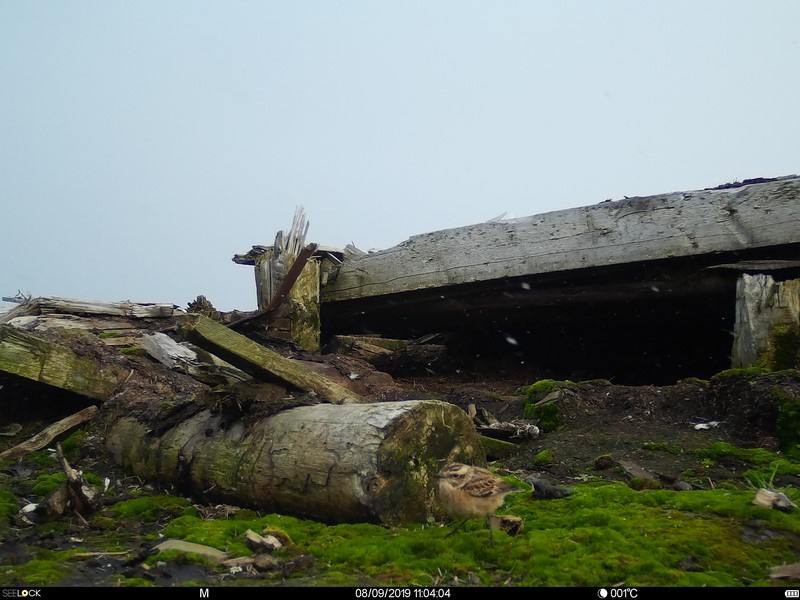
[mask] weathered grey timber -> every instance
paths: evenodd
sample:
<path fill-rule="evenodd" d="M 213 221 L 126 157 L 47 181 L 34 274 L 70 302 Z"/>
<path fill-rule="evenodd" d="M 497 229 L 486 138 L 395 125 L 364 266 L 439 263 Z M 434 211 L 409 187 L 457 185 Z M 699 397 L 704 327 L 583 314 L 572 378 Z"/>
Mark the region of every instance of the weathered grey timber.
<path fill-rule="evenodd" d="M 331 302 L 516 277 L 709 254 L 800 243 L 800 177 L 791 176 L 771 181 L 727 189 L 714 189 L 639 197 L 504 221 L 490 222 L 415 236 L 395 247 L 346 259 L 334 281 L 322 289 L 322 302 Z"/>
<path fill-rule="evenodd" d="M 26 301 L 0 316 L 0 322 L 7 322 L 20 316 L 45 314 L 51 312 L 75 314 L 112 315 L 137 318 L 159 318 L 170 317 L 181 312 L 173 304 L 159 303 L 137 303 L 128 301 L 112 302 L 88 302 L 83 300 L 52 297 L 42 297 Z"/>
<path fill-rule="evenodd" d="M 116 399 L 106 406 L 106 447 L 118 463 L 141 477 L 173 483 L 180 482 L 185 489 L 215 500 L 329 521 L 344 522 L 369 521 L 392 525 L 424 521 L 441 510 L 434 492 L 433 477 L 444 461 L 455 460 L 483 464 L 486 459 L 475 428 L 466 413 L 454 405 L 433 400 L 341 405 L 322 404 L 289 409 L 249 426 L 223 415 L 204 410 L 155 436 L 150 425 L 131 415 L 129 405 Z"/>
<path fill-rule="evenodd" d="M 797 346 L 797 341 L 800 334 L 800 279 L 792 279 L 784 281 L 776 281 L 772 275 L 760 273 L 751 275 L 746 273 L 739 277 L 737 284 L 736 319 L 734 331 L 734 343 L 732 353 L 732 367 L 746 367 L 759 364 L 776 368 L 800 368 L 800 350 Z M 781 348 L 781 337 L 786 348 Z"/>

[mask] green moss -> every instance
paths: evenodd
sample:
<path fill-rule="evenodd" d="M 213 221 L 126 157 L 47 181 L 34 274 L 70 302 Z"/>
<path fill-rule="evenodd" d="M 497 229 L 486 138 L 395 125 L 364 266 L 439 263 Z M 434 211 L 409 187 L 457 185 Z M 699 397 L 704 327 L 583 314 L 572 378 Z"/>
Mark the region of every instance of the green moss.
<path fill-rule="evenodd" d="M 712 383 L 729 378 L 744 378 L 746 379 L 756 377 L 770 373 L 770 370 L 761 366 L 754 366 L 756 367 L 738 368 L 730 369 L 722 371 L 712 376 L 711 381 Z"/>
<path fill-rule="evenodd" d="M 0 568 L 0 585 L 7 586 L 23 586 L 56 585 L 70 574 L 70 565 L 56 557 L 33 559 L 12 569 Z M 51 555 L 54 553 L 45 553 Z"/>
<path fill-rule="evenodd" d="M 236 512 L 232 517 L 237 520 L 250 521 L 258 519 L 260 515 L 256 511 L 249 509 L 243 509 Z"/>
<path fill-rule="evenodd" d="M 246 556 L 252 554 L 245 541 L 244 535 L 249 528 L 255 531 L 261 530 L 260 520 L 252 521 L 232 520 L 205 520 L 189 514 L 175 519 L 167 525 L 164 533 L 169 537 L 210 546 L 237 556 Z"/>
<path fill-rule="evenodd" d="M 662 488 L 658 481 L 651 478 L 643 477 L 632 477 L 628 483 L 628 486 L 632 489 L 639 491 L 657 489 Z"/>
<path fill-rule="evenodd" d="M 696 450 L 695 453 L 699 457 L 716 461 L 728 457 L 732 457 L 751 464 L 760 465 L 770 464 L 778 458 L 774 453 L 762 448 L 741 448 L 726 442 L 717 442 L 707 448 Z"/>
<path fill-rule="evenodd" d="M 64 440 L 60 442 L 61 447 L 65 457 L 70 462 L 75 462 L 82 457 L 87 447 L 87 435 L 85 431 L 81 430 L 77 430 Z"/>
<path fill-rule="evenodd" d="M 758 365 L 773 371 L 792 369 L 800 367 L 800 330 L 796 325 L 790 324 L 774 325 L 770 332 L 768 349 L 758 360 Z"/>
<path fill-rule="evenodd" d="M 63 484 L 66 480 L 66 475 L 62 472 L 58 472 L 51 474 L 41 475 L 37 477 L 32 487 L 32 492 L 40 498 L 43 498 Z"/>
<path fill-rule="evenodd" d="M 800 457 L 800 398 L 778 387 L 774 387 L 771 392 L 772 397 L 778 406 L 777 431 L 780 447 L 782 451 L 793 457 Z"/>
<path fill-rule="evenodd" d="M 15 495 L 8 490 L 0 489 L 0 525 L 9 525 L 12 517 L 19 511 L 19 504 Z"/>
<path fill-rule="evenodd" d="M 126 346 L 120 348 L 120 352 L 125 355 L 134 356 L 144 356 L 148 354 L 145 349 L 141 347 L 137 346 Z"/>
<path fill-rule="evenodd" d="M 548 433 L 556 430 L 563 426 L 563 420 L 561 416 L 559 408 L 556 402 L 549 402 L 549 403 L 538 405 L 526 404 L 524 411 L 525 417 L 536 421 L 541 432 Z"/>
<path fill-rule="evenodd" d="M 295 581 L 305 585 L 489 586 L 560 587 L 605 587 L 621 581 L 627 587 L 664 586 L 771 586 L 768 567 L 796 561 L 795 539 L 800 532 L 800 516 L 752 505 L 752 489 L 721 489 L 678 492 L 663 489 L 635 491 L 620 483 L 575 483 L 571 497 L 544 502 L 534 500 L 527 493 L 511 494 L 500 512 L 517 515 L 525 520 L 525 528 L 515 537 L 495 530 L 493 547 L 488 545 L 489 533 L 484 520 L 474 519 L 450 536 L 452 527 L 418 523 L 394 528 L 368 524 L 325 525 L 319 522 L 272 514 L 247 520 L 254 513 L 239 511 L 237 518 L 204 520 L 190 514 L 175 518 L 162 530 L 165 536 L 213 546 L 235 556 L 251 554 L 243 540 L 247 528 L 291 541 L 278 555 L 288 561 L 302 554 L 313 558 L 316 569 L 286 574 L 288 585 Z M 0 585 L 57 585 L 72 575 L 67 553 L 43 552 L 24 565 L 4 564 L 0 570 Z M 167 551 L 147 558 L 146 565 L 161 561 L 200 564 L 216 578 L 222 568 L 201 558 Z M 267 575 L 260 579 L 224 578 L 219 585 L 272 585 L 275 581 Z M 757 543 L 742 536 L 742 526 L 761 528 L 770 533 Z M 146 581 L 118 576 L 113 579 L 119 585 L 145 585 Z M 713 452 L 720 460 L 739 450 L 718 446 Z M 121 512 L 136 520 L 148 511 L 129 507 Z M 684 571 L 687 557 L 698 571 Z"/>
<path fill-rule="evenodd" d="M 542 404 L 538 403 L 549 394 L 556 390 L 571 387 L 576 387 L 580 385 L 570 381 L 560 381 L 545 379 L 528 386 L 519 389 L 518 393 L 525 396 L 524 413 L 525 418 L 537 421 L 540 430 L 544 433 L 555 431 L 564 424 L 556 400 Z"/>
<path fill-rule="evenodd" d="M 533 459 L 533 463 L 537 465 L 551 464 L 556 461 L 553 453 L 551 449 L 546 449 L 539 452 L 535 455 Z"/>
<path fill-rule="evenodd" d="M 119 337 L 123 334 L 121 332 L 113 330 L 107 330 L 99 333 L 98 336 L 101 339 L 106 339 Z"/>
<path fill-rule="evenodd" d="M 51 468 L 57 464 L 54 453 L 46 449 L 35 451 L 28 455 L 28 460 L 37 466 L 43 468 Z"/>
<path fill-rule="evenodd" d="M 527 401 L 537 401 L 553 391 L 565 387 L 577 387 L 578 384 L 568 380 L 560 381 L 548 379 L 538 381 L 531 385 L 520 388 L 517 393 L 525 396 Z"/>
<path fill-rule="evenodd" d="M 718 442 L 708 448 L 695 451 L 696 456 L 701 457 L 701 466 L 712 466 L 717 462 L 722 462 L 740 461 L 746 469 L 742 473 L 742 480 L 752 486 L 765 482 L 772 484 L 776 477 L 793 476 L 800 475 L 800 464 L 794 462 L 788 458 L 761 448 L 740 448 L 724 442 Z"/>
<path fill-rule="evenodd" d="M 161 495 L 161 496 L 135 498 L 118 502 L 111 507 L 111 513 L 119 518 L 130 518 L 135 517 L 141 521 L 152 522 L 165 517 L 177 516 L 196 512 L 188 499 L 174 496 Z"/>
<path fill-rule="evenodd" d="M 643 449 L 651 451 L 660 451 L 665 452 L 676 455 L 682 454 L 683 450 L 678 446 L 670 442 L 663 441 L 665 442 L 645 442 L 643 445 Z"/>

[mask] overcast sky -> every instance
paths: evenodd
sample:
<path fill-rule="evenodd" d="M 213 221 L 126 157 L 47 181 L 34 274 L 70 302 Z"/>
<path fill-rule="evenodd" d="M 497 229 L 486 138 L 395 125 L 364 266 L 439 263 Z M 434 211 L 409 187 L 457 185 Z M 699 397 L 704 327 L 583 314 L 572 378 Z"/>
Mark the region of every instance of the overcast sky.
<path fill-rule="evenodd" d="M 279 229 L 289 229 L 296 205 L 303 205 L 311 224 L 307 241 L 334 247 L 389 248 L 416 234 L 479 223 L 500 215 L 521 217 L 631 196 L 697 189 L 748 178 L 800 173 L 800 4 L 797 0 L 609 1 L 348 1 L 0 0 L 0 296 L 25 294 L 111 301 L 172 302 L 182 307 L 202 293 L 221 310 L 256 308 L 252 268 L 234 264 L 230 258 L 258 244 L 270 245 Z"/>

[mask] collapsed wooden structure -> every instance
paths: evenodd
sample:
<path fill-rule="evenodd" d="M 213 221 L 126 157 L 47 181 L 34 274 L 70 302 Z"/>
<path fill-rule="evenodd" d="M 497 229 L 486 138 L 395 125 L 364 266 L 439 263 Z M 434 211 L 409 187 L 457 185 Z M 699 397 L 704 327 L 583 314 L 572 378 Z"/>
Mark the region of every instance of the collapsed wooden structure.
<path fill-rule="evenodd" d="M 78 394 L 89 404 L 36 441 L 10 449 L 1 458 L 16 458 L 90 418 L 103 429 L 107 449 L 118 462 L 135 474 L 176 484 L 197 496 L 273 509 L 330 521 L 363 520 L 389 524 L 425 520 L 439 511 L 432 480 L 442 460 L 483 463 L 486 451 L 470 417 L 458 407 L 434 400 L 386 402 L 386 394 L 370 394 L 366 376 L 320 363 L 322 348 L 355 355 L 378 366 L 409 351 L 430 355 L 429 370 L 441 368 L 445 351 L 488 349 L 493 341 L 532 369 L 560 364 L 575 378 L 581 356 L 592 359 L 585 373 L 597 378 L 609 357 L 629 373 L 675 359 L 678 354 L 686 364 L 669 374 L 702 375 L 733 366 L 763 365 L 775 369 L 800 366 L 800 178 L 792 176 L 700 191 L 640 198 L 420 235 L 388 250 L 366 254 L 350 246 L 341 251 L 306 243 L 307 222 L 299 209 L 289 234 L 279 233 L 273 246 L 256 246 L 233 261 L 254 267 L 258 305 L 256 312 L 220 314 L 202 295 L 185 312 L 172 305 L 121 302 L 103 304 L 52 298 L 28 299 L 0 317 L 0 376 L 22 377 Z M 706 362 L 706 372 L 691 371 L 699 364 L 685 358 L 693 353 Z M 378 373 L 375 386 L 391 387 L 391 377 Z M 116 347 L 135 350 L 133 356 L 107 351 Z M 70 328 L 90 335 L 64 336 Z M 658 348 L 673 348 L 674 354 L 658 354 Z"/>
<path fill-rule="evenodd" d="M 711 189 L 631 198 L 511 220 L 500 220 L 414 236 L 395 247 L 367 254 L 351 246 L 340 252 L 317 250 L 308 264 L 315 263 L 312 279 L 319 282 L 319 294 L 305 304 L 318 306 L 322 341 L 341 334 L 412 339 L 439 332 L 451 349 L 463 351 L 468 359 L 495 352 L 551 378 L 602 377 L 628 383 L 667 383 L 686 376 L 706 376 L 729 367 L 753 365 L 767 353 L 775 355 L 773 329 L 786 326 L 796 331 L 798 322 L 795 281 L 800 275 L 800 176 L 750 180 Z M 254 264 L 237 255 L 235 262 Z"/>
<path fill-rule="evenodd" d="M 422 521 L 441 512 L 434 491 L 434 476 L 444 460 L 485 461 L 485 453 L 471 418 L 457 406 L 438 401 L 372 401 L 369 372 L 342 374 L 334 368 L 320 369 L 319 363 L 283 355 L 206 316 L 163 306 L 126 305 L 120 315 L 119 308 L 57 299 L 38 299 L 21 305 L 0 321 L 0 386 L 9 376 L 31 380 L 69 392 L 82 409 L 30 440 L 3 452 L 0 460 L 16 460 L 91 419 L 111 456 L 131 474 L 172 485 L 198 498 L 250 506 L 329 521 L 368 521 L 390 524 Z M 119 353 L 116 340 L 124 338 L 130 353 Z M 392 378 L 375 378 L 383 390 Z"/>

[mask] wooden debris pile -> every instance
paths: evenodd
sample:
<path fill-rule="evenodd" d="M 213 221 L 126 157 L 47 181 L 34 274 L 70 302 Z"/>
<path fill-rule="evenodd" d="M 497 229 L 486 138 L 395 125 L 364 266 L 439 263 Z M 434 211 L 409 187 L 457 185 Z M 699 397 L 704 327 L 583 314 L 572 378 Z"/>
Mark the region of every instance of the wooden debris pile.
<path fill-rule="evenodd" d="M 170 484 L 202 500 L 252 506 L 329 521 L 369 521 L 391 523 L 422 521 L 440 512 L 432 478 L 443 459 L 483 463 L 486 454 L 471 419 L 458 406 L 434 400 L 408 401 L 393 393 L 394 379 L 355 355 L 319 354 L 319 289 L 321 263 L 335 264 L 335 255 L 316 256 L 317 244 L 305 245 L 305 218 L 299 210 L 289 236 L 279 233 L 273 248 L 261 248 L 254 254 L 260 306 L 254 313 L 221 313 L 201 295 L 184 311 L 173 305 L 129 302 L 99 303 L 59 298 L 19 298 L 18 306 L 0 316 L 0 377 L 23 378 L 66 391 L 80 409 L 33 438 L 4 451 L 0 459 L 19 460 L 31 451 L 44 448 L 86 422 L 101 433 L 106 451 L 128 472 L 148 480 Z M 65 505 L 86 510 L 90 503 L 75 496 L 79 481 Z"/>

